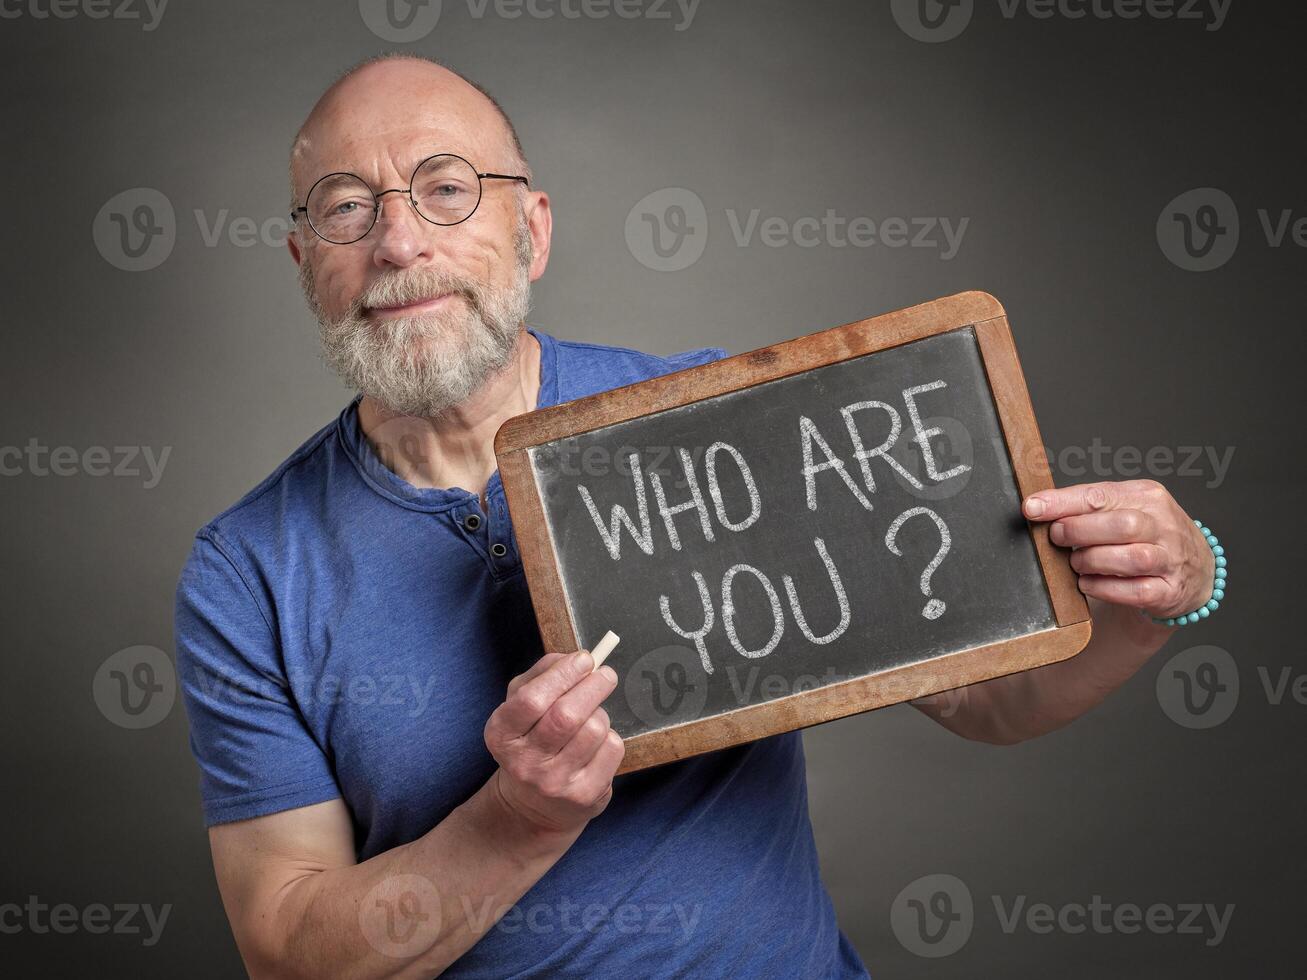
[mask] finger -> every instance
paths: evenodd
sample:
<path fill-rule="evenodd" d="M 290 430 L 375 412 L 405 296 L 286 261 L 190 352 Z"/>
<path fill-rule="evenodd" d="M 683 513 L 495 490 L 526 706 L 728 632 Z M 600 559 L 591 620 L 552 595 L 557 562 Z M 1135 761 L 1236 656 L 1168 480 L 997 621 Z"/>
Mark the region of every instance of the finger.
<path fill-rule="evenodd" d="M 591 761 L 611 730 L 609 716 L 603 708 L 599 707 L 560 750 L 555 757 L 554 764 L 568 773 L 578 773 Z"/>
<path fill-rule="evenodd" d="M 1059 489 L 1044 490 L 1030 496 L 1023 502 L 1023 512 L 1028 519 L 1044 521 L 1107 510 L 1120 505 L 1121 493 L 1116 482 L 1100 482 Z"/>
<path fill-rule="evenodd" d="M 537 676 L 519 687 L 494 713 L 493 720 L 506 736 L 511 738 L 525 736 L 552 707 L 559 698 L 573 687 L 591 675 L 593 671 L 593 660 L 588 651 L 581 650 L 564 656 L 548 667 Z"/>
<path fill-rule="evenodd" d="M 1061 518 L 1050 525 L 1050 539 L 1055 545 L 1073 547 L 1156 541 L 1156 520 L 1147 512 L 1131 508 L 1118 510 Z"/>
<path fill-rule="evenodd" d="M 516 676 L 510 681 L 507 692 L 508 696 L 512 695 L 524 684 L 538 676 L 551 666 L 567 655 L 562 653 L 549 653 L 542 657 L 526 671 Z"/>
<path fill-rule="evenodd" d="M 613 668 L 604 666 L 585 678 L 559 697 L 555 701 L 526 735 L 529 744 L 537 751 L 550 756 L 560 751 L 616 687 L 617 676 Z"/>
<path fill-rule="evenodd" d="M 1165 580 L 1157 577 L 1145 577 L 1125 578 L 1108 575 L 1081 575 L 1078 580 L 1079 589 L 1086 595 L 1114 604 L 1153 610 L 1164 608 L 1170 593 L 1170 587 Z"/>
<path fill-rule="evenodd" d="M 1123 577 L 1160 576 L 1166 570 L 1167 554 L 1160 546 L 1147 543 L 1132 543 L 1119 545 L 1097 545 L 1075 550 L 1070 557 L 1071 567 L 1078 573 L 1084 575 L 1107 575 Z"/>
<path fill-rule="evenodd" d="M 601 803 L 611 792 L 612 780 L 624 757 L 625 748 L 623 740 L 611 729 L 605 740 L 586 767 L 582 771 L 581 778 L 587 786 L 593 789 L 595 805 Z"/>

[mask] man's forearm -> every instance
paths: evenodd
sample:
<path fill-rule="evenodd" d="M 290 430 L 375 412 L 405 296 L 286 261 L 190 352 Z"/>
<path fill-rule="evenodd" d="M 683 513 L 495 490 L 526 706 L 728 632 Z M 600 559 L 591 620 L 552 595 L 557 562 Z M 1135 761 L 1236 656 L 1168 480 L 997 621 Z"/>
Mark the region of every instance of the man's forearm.
<path fill-rule="evenodd" d="M 1105 697 L 1128 680 L 1162 646 L 1174 630 L 1151 623 L 1134 609 L 1089 599 L 1094 634 L 1085 649 L 1071 659 L 987 681 L 914 703 L 918 708 L 949 729 L 965 737 L 998 744 L 1012 744 L 1061 728 L 1100 703 Z"/>
<path fill-rule="evenodd" d="M 311 869 L 285 887 L 275 907 L 278 928 L 263 932 L 284 935 L 284 946 L 272 952 L 267 964 L 247 963 L 255 976 L 347 977 L 351 978 L 430 977 L 439 973 L 470 948 L 569 848 L 580 833 L 545 832 L 527 825 L 502 801 L 496 774 L 476 794 L 418 840 L 349 867 L 315 871 Z M 432 886 L 408 887 L 403 875 L 418 875 Z"/>
<path fill-rule="evenodd" d="M 483 787 L 421 838 L 357 864 L 354 822 L 342 798 L 210 827 L 210 838 L 219 888 L 247 969 L 254 977 L 428 977 L 437 975 L 471 948 L 558 860 L 608 804 L 625 749 L 600 704 L 616 689 L 617 674 L 584 651 L 547 654 L 509 683 L 507 697 L 484 724 L 485 745 L 499 767 Z"/>

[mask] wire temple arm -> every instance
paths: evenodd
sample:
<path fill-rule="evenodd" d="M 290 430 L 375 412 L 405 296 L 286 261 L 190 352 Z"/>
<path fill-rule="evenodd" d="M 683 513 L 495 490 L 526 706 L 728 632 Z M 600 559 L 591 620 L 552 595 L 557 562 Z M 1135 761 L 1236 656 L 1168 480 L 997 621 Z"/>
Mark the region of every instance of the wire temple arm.
<path fill-rule="evenodd" d="M 500 179 L 518 181 L 529 187 L 529 181 L 525 176 L 513 175 L 508 175 L 492 173 L 478 173 L 477 176 L 483 179 Z"/>

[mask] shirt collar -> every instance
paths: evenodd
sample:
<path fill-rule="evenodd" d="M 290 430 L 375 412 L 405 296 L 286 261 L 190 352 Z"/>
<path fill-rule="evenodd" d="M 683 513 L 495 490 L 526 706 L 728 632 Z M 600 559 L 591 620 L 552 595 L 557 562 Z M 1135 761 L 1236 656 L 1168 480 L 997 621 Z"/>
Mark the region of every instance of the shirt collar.
<path fill-rule="evenodd" d="M 418 488 L 402 479 L 381 461 L 363 433 L 358 416 L 358 406 L 362 396 L 358 394 L 340 414 L 337 425 L 340 443 L 362 477 L 375 491 L 401 505 L 412 509 L 435 512 L 476 501 L 476 495 L 464 488 Z M 558 354 L 555 338 L 545 332 L 528 326 L 527 330 L 540 344 L 540 377 L 537 409 L 557 404 L 559 399 Z M 503 489 L 497 469 L 489 480 L 486 493 L 488 498 L 503 494 Z"/>

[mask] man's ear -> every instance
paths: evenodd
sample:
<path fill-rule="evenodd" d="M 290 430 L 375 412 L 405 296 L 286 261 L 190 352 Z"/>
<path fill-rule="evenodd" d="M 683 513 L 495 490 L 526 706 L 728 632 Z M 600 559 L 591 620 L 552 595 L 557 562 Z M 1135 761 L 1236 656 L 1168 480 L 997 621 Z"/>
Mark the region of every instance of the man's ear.
<path fill-rule="evenodd" d="M 298 267 L 302 263 L 303 257 L 298 243 L 296 237 L 297 232 L 292 228 L 286 239 L 286 243 L 292 259 Z"/>
<path fill-rule="evenodd" d="M 552 213 L 549 198 L 544 192 L 529 192 L 526 208 L 527 222 L 532 244 L 533 255 L 529 275 L 530 282 L 535 282 L 543 275 L 548 263 L 552 232 Z"/>

